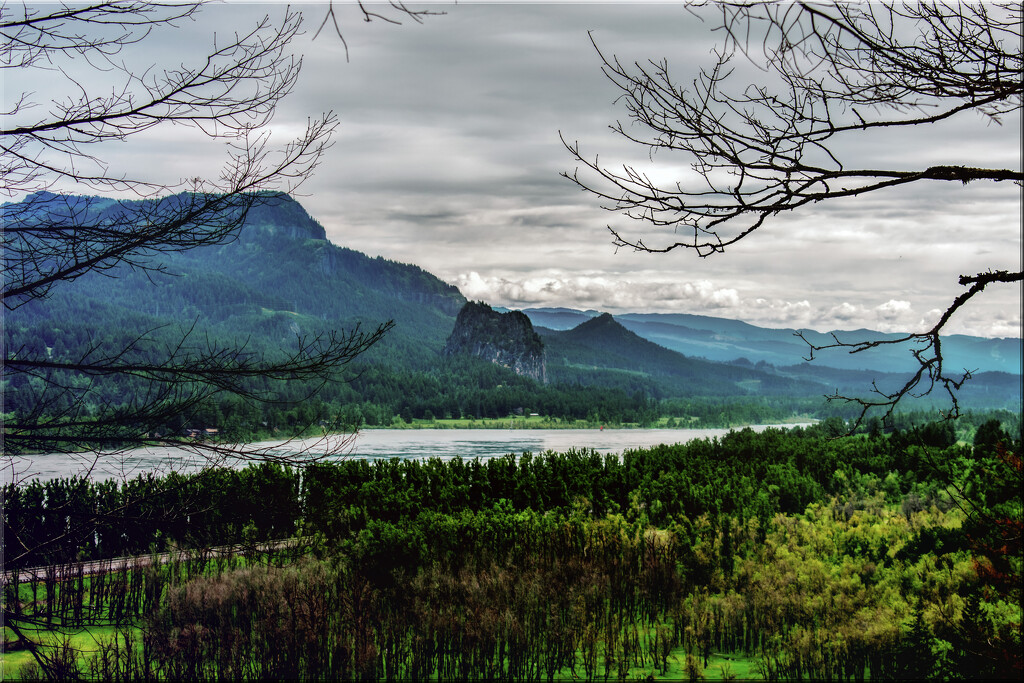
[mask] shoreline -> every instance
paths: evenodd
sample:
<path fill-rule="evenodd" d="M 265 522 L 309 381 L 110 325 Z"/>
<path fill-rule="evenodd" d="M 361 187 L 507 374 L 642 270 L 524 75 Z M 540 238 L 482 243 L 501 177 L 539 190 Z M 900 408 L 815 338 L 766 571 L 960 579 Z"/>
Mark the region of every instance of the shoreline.
<path fill-rule="evenodd" d="M 569 421 L 565 420 L 540 418 L 534 419 L 518 418 L 471 420 L 463 419 L 415 420 L 411 423 L 402 423 L 387 425 L 361 425 L 355 431 L 377 431 L 486 429 L 508 431 L 539 429 L 560 430 L 635 430 L 658 429 L 680 430 L 705 429 L 740 429 L 757 426 L 789 426 L 813 424 L 818 423 L 820 419 L 807 416 L 795 416 L 779 421 L 746 422 L 731 424 L 708 424 L 693 420 L 684 422 L 676 418 L 663 419 L 653 424 L 643 425 L 636 423 L 596 423 L 584 420 Z M 327 432 L 334 435 L 347 434 L 352 432 Z M 670 420 L 678 420 L 673 425 Z"/>

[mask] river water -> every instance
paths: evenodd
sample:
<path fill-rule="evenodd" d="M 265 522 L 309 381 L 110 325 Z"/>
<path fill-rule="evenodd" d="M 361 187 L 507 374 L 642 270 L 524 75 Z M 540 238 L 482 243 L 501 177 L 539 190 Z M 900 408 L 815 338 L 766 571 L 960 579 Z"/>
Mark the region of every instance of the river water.
<path fill-rule="evenodd" d="M 351 438 L 333 437 L 286 442 L 267 442 L 250 445 L 271 454 L 285 455 L 305 451 L 313 455 L 331 453 L 326 459 L 433 458 L 448 459 L 459 457 L 465 459 L 498 457 L 508 454 L 562 452 L 572 449 L 593 449 L 601 453 L 621 453 L 625 450 L 662 444 L 684 443 L 696 439 L 720 437 L 730 431 L 726 429 L 416 429 L 402 430 L 366 429 Z M 68 477 L 78 474 L 95 480 L 131 478 L 147 471 L 161 473 L 171 470 L 182 472 L 196 471 L 210 462 L 208 454 L 187 448 L 153 447 L 119 452 L 68 454 L 43 454 L 5 459 L 1 474 L 3 483 Z M 242 467 L 247 462 L 228 457 L 221 464 Z M 768 426 L 755 424 L 752 429 L 760 432 Z"/>

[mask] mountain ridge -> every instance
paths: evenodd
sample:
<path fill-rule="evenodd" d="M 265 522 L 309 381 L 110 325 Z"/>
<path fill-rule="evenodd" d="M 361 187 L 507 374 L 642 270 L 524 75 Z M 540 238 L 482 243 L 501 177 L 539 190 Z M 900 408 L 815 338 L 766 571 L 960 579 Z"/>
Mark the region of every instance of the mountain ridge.
<path fill-rule="evenodd" d="M 723 363 L 686 356 L 642 337 L 627 328 L 610 314 L 604 313 L 581 323 L 570 330 L 556 331 L 545 328 L 537 328 L 549 351 L 549 366 L 556 375 L 559 358 L 563 367 L 572 367 L 574 359 L 592 364 L 596 368 L 639 373 L 653 379 L 678 395 L 694 395 L 700 393 L 719 396 L 794 395 L 822 394 L 826 387 L 830 390 L 837 388 L 836 383 L 801 377 L 789 377 L 764 364 L 760 367 Z"/>
<path fill-rule="evenodd" d="M 123 308 L 126 315 L 145 314 L 157 319 L 187 325 L 196 320 L 237 329 L 280 327 L 277 337 L 294 337 L 297 325 L 301 334 L 315 334 L 317 330 L 399 321 L 381 344 L 402 346 L 405 353 L 419 356 L 415 364 L 423 367 L 433 360 L 424 348 L 440 352 L 447 335 L 447 324 L 466 301 L 458 289 L 415 265 L 399 263 L 339 246 L 327 240 L 324 228 L 287 194 L 250 208 L 235 238 L 219 244 L 159 255 L 162 272 L 139 272 L 121 265 L 104 273 L 88 273 L 67 287 L 61 287 L 45 303 L 33 302 L 7 315 L 7 321 L 15 325 L 42 319 L 73 320 L 95 303 Z M 73 197 L 66 200 L 87 211 L 91 202 L 99 212 L 112 210 L 111 199 Z"/>
<path fill-rule="evenodd" d="M 792 328 L 764 328 L 739 320 L 691 314 L 622 313 L 614 316 L 625 328 L 648 340 L 688 356 L 723 362 L 745 359 L 755 364 L 762 361 L 783 366 L 802 364 L 810 352 L 810 347 L 795 335 L 802 331 L 809 341 L 819 345 L 832 342 L 831 334 Z M 962 367 L 980 372 L 993 371 L 1021 375 L 1021 340 L 1016 338 L 992 339 L 955 334 L 942 337 L 947 366 Z M 847 370 L 872 370 L 889 373 L 910 371 L 916 367 L 908 345 L 877 349 L 873 353 L 850 354 L 841 348 L 815 353 L 814 365 Z M 601 314 L 596 311 L 560 307 L 522 309 L 534 324 L 557 331 L 569 329 Z M 869 330 L 834 331 L 841 340 L 848 341 L 864 339 L 894 339 L 903 335 Z"/>

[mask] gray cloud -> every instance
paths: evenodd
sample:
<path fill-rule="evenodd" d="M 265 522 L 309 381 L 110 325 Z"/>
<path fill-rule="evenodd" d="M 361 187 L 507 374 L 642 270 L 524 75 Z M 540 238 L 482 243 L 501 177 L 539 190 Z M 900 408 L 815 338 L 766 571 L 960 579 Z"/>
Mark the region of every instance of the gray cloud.
<path fill-rule="evenodd" d="M 687 173 L 688 160 L 659 155 L 652 161 L 606 128 L 627 114 L 614 103 L 617 93 L 601 74 L 588 30 L 604 51 L 628 61 L 667 57 L 681 80 L 707 60 L 717 35 L 680 6 L 660 4 L 569 4 L 443 4 L 447 15 L 401 26 L 362 23 L 354 7 L 339 5 L 352 62 L 337 37 L 326 33 L 310 41 L 326 5 L 302 4 L 310 32 L 295 47 L 305 55 L 301 83 L 274 120 L 275 132 L 282 136 L 324 110 L 334 110 L 341 121 L 335 145 L 299 198 L 336 244 L 419 265 L 463 289 L 466 296 L 508 306 L 558 305 L 616 311 L 690 312 L 734 317 L 766 326 L 910 328 L 931 319 L 962 291 L 955 278 L 990 268 L 1020 269 L 1021 194 L 1017 187 L 988 183 L 962 187 L 936 183 L 815 206 L 775 219 L 725 253 L 701 260 L 692 254 L 644 255 L 613 249 L 606 225 L 653 237 L 658 232 L 606 211 L 558 174 L 573 168 L 558 133 L 607 159 L 634 162 L 670 179 Z M 998 126 L 970 120 L 916 131 L 911 144 L 895 136 L 856 144 L 855 153 L 865 163 L 893 163 L 911 167 L 960 159 L 1020 167 L 1020 116 Z M 111 162 L 134 168 L 159 168 L 171 173 L 216 172 L 222 147 L 196 141 L 179 130 L 162 129 L 139 144 L 116 148 Z M 257 14 L 281 15 L 284 6 L 236 4 L 204 8 L 201 22 L 153 35 L 153 54 L 176 62 L 211 43 L 212 35 L 250 26 Z M 995 287 L 953 321 L 953 331 L 996 336 L 1020 336 L 1020 288 Z"/>

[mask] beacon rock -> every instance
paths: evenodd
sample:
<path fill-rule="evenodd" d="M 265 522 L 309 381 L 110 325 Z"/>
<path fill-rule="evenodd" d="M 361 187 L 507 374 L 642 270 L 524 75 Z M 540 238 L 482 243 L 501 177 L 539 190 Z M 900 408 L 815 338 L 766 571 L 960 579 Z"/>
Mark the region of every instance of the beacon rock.
<path fill-rule="evenodd" d="M 501 313 L 480 302 L 467 302 L 458 314 L 453 331 L 447 341 L 444 351 L 446 356 L 471 355 L 511 369 L 519 375 L 530 377 L 540 382 L 546 382 L 546 368 L 544 346 L 539 336 L 534 330 L 528 316 L 518 311 Z"/>

